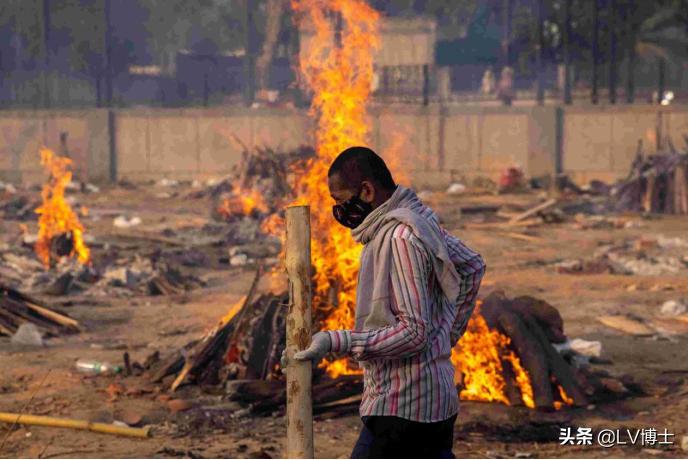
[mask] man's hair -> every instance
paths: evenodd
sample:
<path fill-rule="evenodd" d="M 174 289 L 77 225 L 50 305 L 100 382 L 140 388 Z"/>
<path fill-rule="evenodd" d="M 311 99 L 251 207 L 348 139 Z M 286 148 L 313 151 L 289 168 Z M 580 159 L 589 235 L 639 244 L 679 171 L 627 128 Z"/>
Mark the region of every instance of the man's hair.
<path fill-rule="evenodd" d="M 366 147 L 357 146 L 351 147 L 341 152 L 331 165 L 328 172 L 328 178 L 338 173 L 348 187 L 355 188 L 365 180 L 371 181 L 385 189 L 390 190 L 394 189 L 396 185 L 388 168 L 383 159 L 372 150 Z"/>

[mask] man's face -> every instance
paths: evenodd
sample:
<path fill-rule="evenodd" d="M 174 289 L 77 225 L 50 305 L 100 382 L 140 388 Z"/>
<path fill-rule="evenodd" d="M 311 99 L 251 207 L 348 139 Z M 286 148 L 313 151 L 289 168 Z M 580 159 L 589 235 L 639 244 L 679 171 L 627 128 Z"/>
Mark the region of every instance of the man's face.
<path fill-rule="evenodd" d="M 331 197 L 332 197 L 336 204 L 340 205 L 349 200 L 356 194 L 357 190 L 354 190 L 346 184 L 338 173 L 336 173 L 328 177 L 328 185 Z"/>
<path fill-rule="evenodd" d="M 375 186 L 370 181 L 364 180 L 358 188 L 353 188 L 344 181 L 339 173 L 334 173 L 333 175 L 328 177 L 328 185 L 331 197 L 332 197 L 336 204 L 342 204 L 357 195 L 362 201 L 373 204 L 376 194 Z"/>

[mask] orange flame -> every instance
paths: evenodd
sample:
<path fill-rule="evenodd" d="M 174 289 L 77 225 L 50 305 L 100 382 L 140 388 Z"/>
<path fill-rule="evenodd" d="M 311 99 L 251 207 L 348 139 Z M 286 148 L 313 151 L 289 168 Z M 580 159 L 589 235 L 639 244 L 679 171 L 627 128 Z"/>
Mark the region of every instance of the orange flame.
<path fill-rule="evenodd" d="M 366 108 L 370 93 L 373 74 L 373 54 L 379 43 L 378 28 L 379 14 L 362 0 L 293 0 L 292 7 L 300 16 L 303 26 L 312 28 L 313 36 L 300 57 L 300 70 L 302 78 L 312 92 L 311 113 L 317 123 L 315 135 L 317 157 L 309 162 L 305 172 L 297 178 L 298 203 L 332 203 L 325 179 L 330 164 L 342 150 L 355 145 L 367 145 L 369 131 Z M 347 230 L 334 222 L 328 206 L 312 207 L 312 254 L 315 271 L 314 307 L 325 329 L 349 329 L 354 325 L 356 275 L 361 246 L 354 242 Z M 345 359 L 331 363 L 323 363 L 332 377 L 361 371 L 349 369 Z M 338 44 L 333 13 L 341 18 L 341 29 Z"/>
<path fill-rule="evenodd" d="M 264 233 L 268 235 L 278 236 L 281 240 L 284 239 L 284 231 L 285 223 L 284 219 L 277 214 L 272 214 L 261 222 L 260 226 L 260 230 Z"/>
<path fill-rule="evenodd" d="M 354 326 L 356 280 L 361 246 L 355 243 L 348 230 L 335 222 L 326 203 L 332 202 L 325 179 L 329 166 L 340 152 L 348 147 L 368 144 L 367 104 L 370 94 L 373 75 L 373 55 L 379 44 L 378 26 L 380 15 L 362 0 L 292 0 L 292 8 L 300 17 L 302 28 L 313 34 L 304 41 L 300 58 L 300 76 L 312 93 L 311 114 L 316 120 L 315 138 L 317 157 L 309 161 L 304 170 L 295 173 L 298 197 L 293 205 L 318 204 L 312 208 L 312 259 L 315 270 L 314 278 L 315 286 L 313 303 L 316 315 L 324 329 L 350 329 Z M 511 340 L 498 331 L 489 329 L 483 317 L 477 314 L 470 321 L 467 332 L 450 357 L 457 368 L 457 377 L 463 379 L 464 387 L 460 395 L 464 399 L 497 401 L 508 404 L 502 372 L 502 359 L 511 362 L 525 406 L 534 407 L 533 392 L 528 374 L 522 367 L 518 358 L 508 347 Z M 399 152 L 406 138 L 398 134 L 383 154 L 400 181 Z M 360 374 L 360 370 L 351 368 L 347 359 L 341 359 L 331 362 L 325 360 L 320 364 L 332 378 L 347 374 Z M 336 32 L 336 21 L 342 25 Z M 266 227 L 272 229 L 272 224 L 265 223 Z"/>
<path fill-rule="evenodd" d="M 468 400 L 495 401 L 510 405 L 506 396 L 502 362 L 506 360 L 510 362 L 516 377 L 516 382 L 521 392 L 523 401 L 526 406 L 531 408 L 535 407 L 533 399 L 533 391 L 528 373 L 524 370 L 518 358 L 513 351 L 509 349 L 510 339 L 495 329 L 490 329 L 485 320 L 479 313 L 480 307 L 480 301 L 477 305 L 475 313 L 470 320 L 466 331 L 457 345 L 452 351 L 451 360 L 456 369 L 455 382 L 463 382 L 463 388 L 460 393 L 460 398 Z"/>
<path fill-rule="evenodd" d="M 226 218 L 237 216 L 243 216 L 250 215 L 253 211 L 263 212 L 267 212 L 268 208 L 261 193 L 257 190 L 253 189 L 244 189 L 235 186 L 231 197 L 226 197 L 218 207 L 217 212 Z"/>
<path fill-rule="evenodd" d="M 554 402 L 554 406 L 556 410 L 560 410 L 564 405 L 572 405 L 574 404 L 574 400 L 568 396 L 565 390 L 562 386 L 558 384 L 557 387 L 559 394 L 560 397 L 562 401 L 556 401 Z"/>
<path fill-rule="evenodd" d="M 65 233 L 71 233 L 73 246 L 69 257 L 76 257 L 80 263 L 85 264 L 90 261 L 90 252 L 83 239 L 84 228 L 77 216 L 65 199 L 64 194 L 66 186 L 70 183 L 72 176 L 71 168 L 72 160 L 66 157 L 59 156 L 46 147 L 40 148 L 41 164 L 49 174 L 49 178 L 42 191 L 42 205 L 35 210 L 39 217 L 38 239 L 35 246 L 36 253 L 46 267 L 50 267 L 51 257 L 50 245 L 52 238 Z"/>

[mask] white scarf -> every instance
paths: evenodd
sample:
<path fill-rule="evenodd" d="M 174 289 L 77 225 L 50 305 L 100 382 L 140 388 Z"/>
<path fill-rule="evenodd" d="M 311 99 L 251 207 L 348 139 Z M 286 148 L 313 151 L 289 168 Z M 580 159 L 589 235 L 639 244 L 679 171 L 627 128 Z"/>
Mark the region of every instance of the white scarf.
<path fill-rule="evenodd" d="M 460 277 L 450 257 L 445 239 L 436 215 L 422 203 L 412 190 L 398 185 L 394 193 L 387 201 L 371 212 L 359 226 L 352 230 L 352 235 L 355 240 L 366 245 L 361 255 L 356 298 L 356 331 L 375 329 L 392 325 L 397 322 L 391 310 L 390 275 L 391 265 L 392 231 L 400 223 L 410 226 L 414 234 L 423 244 L 431 255 L 434 272 L 446 297 L 454 303 L 459 293 Z"/>

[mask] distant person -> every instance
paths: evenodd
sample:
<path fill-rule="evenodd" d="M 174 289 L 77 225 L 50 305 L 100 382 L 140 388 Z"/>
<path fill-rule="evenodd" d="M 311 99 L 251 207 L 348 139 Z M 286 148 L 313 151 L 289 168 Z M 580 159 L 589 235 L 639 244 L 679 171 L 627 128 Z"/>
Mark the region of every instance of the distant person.
<path fill-rule="evenodd" d="M 492 94 L 495 90 L 495 77 L 493 72 L 491 68 L 487 68 L 483 75 L 481 85 L 481 93 L 484 95 L 488 95 Z"/>
<path fill-rule="evenodd" d="M 384 161 L 368 147 L 352 147 L 342 152 L 331 165 L 327 177 L 330 193 L 334 201 L 333 216 L 342 225 L 351 229 L 353 238 L 364 245 L 361 255 L 356 296 L 355 327 L 351 330 L 332 330 L 315 333 L 309 348 L 294 355 L 294 359 L 320 362 L 326 354 L 333 352 L 349 355 L 359 362 L 364 372 L 365 383 L 360 412 L 364 426 L 352 453 L 352 458 L 453 458 L 453 432 L 459 403 L 454 381 L 455 370 L 450 358 L 452 349 L 463 334 L 473 309 L 485 267 L 482 257 L 441 228 L 437 215 L 423 203 L 411 189 L 396 184 Z"/>
<path fill-rule="evenodd" d="M 502 101 L 504 105 L 508 106 L 512 105 L 512 102 L 514 97 L 513 82 L 513 78 L 514 72 L 511 67 L 506 66 L 502 70 L 498 87 L 497 93 L 498 99 Z"/>

